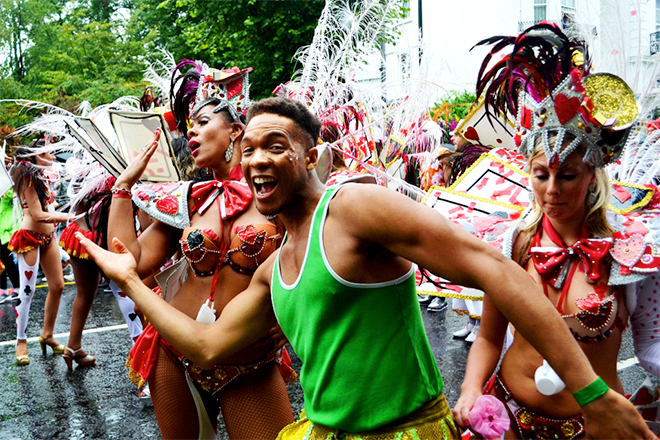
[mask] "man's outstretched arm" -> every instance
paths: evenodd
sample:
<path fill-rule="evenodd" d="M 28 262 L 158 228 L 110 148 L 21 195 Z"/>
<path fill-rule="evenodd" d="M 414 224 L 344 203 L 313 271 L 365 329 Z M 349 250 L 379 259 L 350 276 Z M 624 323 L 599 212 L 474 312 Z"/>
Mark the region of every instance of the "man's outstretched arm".
<path fill-rule="evenodd" d="M 500 310 L 561 376 L 570 392 L 575 392 L 592 383 L 597 377 L 588 360 L 573 338 L 560 316 L 536 284 L 524 270 L 496 250 L 450 222 L 437 212 L 395 192 L 376 186 L 350 185 L 339 192 L 330 210 L 330 214 L 342 219 L 351 234 L 364 243 L 378 243 L 393 253 L 405 258 L 456 284 L 479 288 L 488 294 Z M 610 390 L 606 395 L 583 407 L 587 421 L 588 435 L 598 438 L 655 438 L 633 407 L 625 398 Z M 617 416 L 612 416 L 615 407 Z M 362 206 L 359 211 L 354 206 Z"/>
<path fill-rule="evenodd" d="M 77 237 L 95 262 L 136 304 L 160 334 L 187 358 L 205 368 L 216 364 L 222 359 L 253 343 L 268 333 L 276 323 L 270 299 L 269 271 L 272 267 L 268 260 L 262 264 L 255 273 L 248 288 L 228 303 L 216 321 L 210 325 L 199 323 L 175 308 L 159 297 L 141 281 L 137 274 L 135 260 L 118 239 L 114 239 L 113 244 L 119 253 L 107 252 L 78 233 Z"/>

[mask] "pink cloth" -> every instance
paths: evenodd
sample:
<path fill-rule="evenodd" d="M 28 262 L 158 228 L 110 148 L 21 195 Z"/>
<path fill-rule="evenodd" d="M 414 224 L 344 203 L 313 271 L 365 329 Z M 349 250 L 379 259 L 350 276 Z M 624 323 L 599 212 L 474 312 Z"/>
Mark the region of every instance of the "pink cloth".
<path fill-rule="evenodd" d="M 476 401 L 469 413 L 469 417 L 470 429 L 478 433 L 487 439 L 498 438 L 510 428 L 510 420 L 503 403 L 495 397 L 491 395 L 481 395 Z"/>

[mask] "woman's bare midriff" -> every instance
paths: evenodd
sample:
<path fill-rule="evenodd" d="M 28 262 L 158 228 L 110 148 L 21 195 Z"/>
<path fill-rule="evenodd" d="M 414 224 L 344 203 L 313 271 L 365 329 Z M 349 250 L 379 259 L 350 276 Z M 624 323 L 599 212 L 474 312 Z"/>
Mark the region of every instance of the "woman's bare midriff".
<path fill-rule="evenodd" d="M 30 213 L 29 209 L 23 209 L 23 218 L 20 225 L 20 229 L 31 230 L 42 234 L 47 235 L 51 234 L 55 229 L 54 223 L 36 222 Z"/>
<path fill-rule="evenodd" d="M 504 382 L 518 403 L 542 414 L 561 418 L 574 416 L 582 412 L 569 391 L 565 389 L 556 395 L 546 396 L 542 394 L 537 390 L 534 378 L 535 371 L 543 363 L 543 357 L 516 331 L 514 342 L 503 357 L 500 374 Z M 588 358 L 595 372 L 614 390 L 623 394 L 623 387 L 617 373 L 616 364 L 622 336 L 619 328 L 614 328 L 609 337 L 601 341 L 584 343 L 578 342 L 580 347 Z M 594 286 L 587 282 L 582 272 L 576 271 L 567 294 L 563 306 L 563 313 L 566 315 L 580 312 L 574 301 L 579 297 L 585 297 L 589 294 L 594 292 Z M 549 299 L 555 306 L 561 293 L 551 287 L 547 287 Z M 540 278 L 530 261 L 527 269 L 538 285 L 542 286 Z M 628 314 L 621 300 L 618 314 L 622 322 L 627 322 Z M 604 295 L 608 296 L 612 294 L 612 288 L 608 287 Z"/>
<path fill-rule="evenodd" d="M 167 295 L 171 297 L 170 304 L 193 319 L 197 317 L 200 308 L 209 297 L 214 276 L 197 277 L 193 272 L 192 268 L 189 267 L 186 281 L 175 295 Z M 214 307 L 216 311 L 216 316 L 220 315 L 225 306 L 237 295 L 247 288 L 251 279 L 251 275 L 241 274 L 232 269 L 229 265 L 226 264 L 219 268 L 214 296 Z M 262 359 L 270 350 L 270 346 L 257 347 L 253 345 L 246 348 L 220 362 L 224 364 L 249 363 Z M 194 228 L 210 228 L 220 235 L 220 218 L 213 205 L 203 216 L 193 215 L 191 223 Z M 265 223 L 268 221 L 251 205 L 246 212 L 236 218 L 232 224 L 231 239 L 237 226 Z M 226 222 L 225 229 L 230 226 Z"/>

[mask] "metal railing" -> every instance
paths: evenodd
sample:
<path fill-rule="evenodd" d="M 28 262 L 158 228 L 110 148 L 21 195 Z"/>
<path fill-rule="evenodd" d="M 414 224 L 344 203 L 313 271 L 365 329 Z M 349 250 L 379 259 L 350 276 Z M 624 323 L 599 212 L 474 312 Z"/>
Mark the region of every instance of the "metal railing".
<path fill-rule="evenodd" d="M 655 31 L 657 32 L 650 33 L 650 55 L 653 55 L 660 52 L 660 31 Z"/>
<path fill-rule="evenodd" d="M 518 22 L 518 32 L 520 33 L 526 29 L 541 22 L 552 23 L 553 23 L 561 25 L 561 22 L 556 20 L 541 20 L 537 21 L 524 21 Z"/>

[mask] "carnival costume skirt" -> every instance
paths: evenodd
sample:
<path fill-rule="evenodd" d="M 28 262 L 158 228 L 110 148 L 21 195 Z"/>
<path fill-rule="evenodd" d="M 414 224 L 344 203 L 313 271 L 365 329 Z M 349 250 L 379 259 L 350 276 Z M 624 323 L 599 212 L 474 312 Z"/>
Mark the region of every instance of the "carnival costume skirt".
<path fill-rule="evenodd" d="M 97 242 L 95 234 L 91 231 L 81 229 L 76 223 L 70 223 L 64 230 L 61 235 L 59 245 L 70 255 L 79 259 L 88 259 L 89 255 L 75 236 L 75 232 L 80 232 L 85 237 L 92 241 Z"/>
<path fill-rule="evenodd" d="M 19 229 L 13 233 L 7 246 L 10 251 L 17 253 L 25 253 L 33 250 L 39 247 L 49 245 L 53 237 L 53 233 L 46 235 L 35 231 L 23 229 Z"/>
<path fill-rule="evenodd" d="M 358 433 L 351 433 L 317 424 L 309 420 L 303 411 L 298 421 L 285 427 L 278 435 L 277 440 L 293 440 L 297 439 L 316 440 L 334 439 L 357 440 L 397 440 L 402 439 L 407 440 L 430 439 L 460 439 L 460 434 L 453 420 L 451 411 L 444 395 L 442 393 L 438 398 L 428 403 L 421 408 L 406 416 L 376 430 Z"/>

